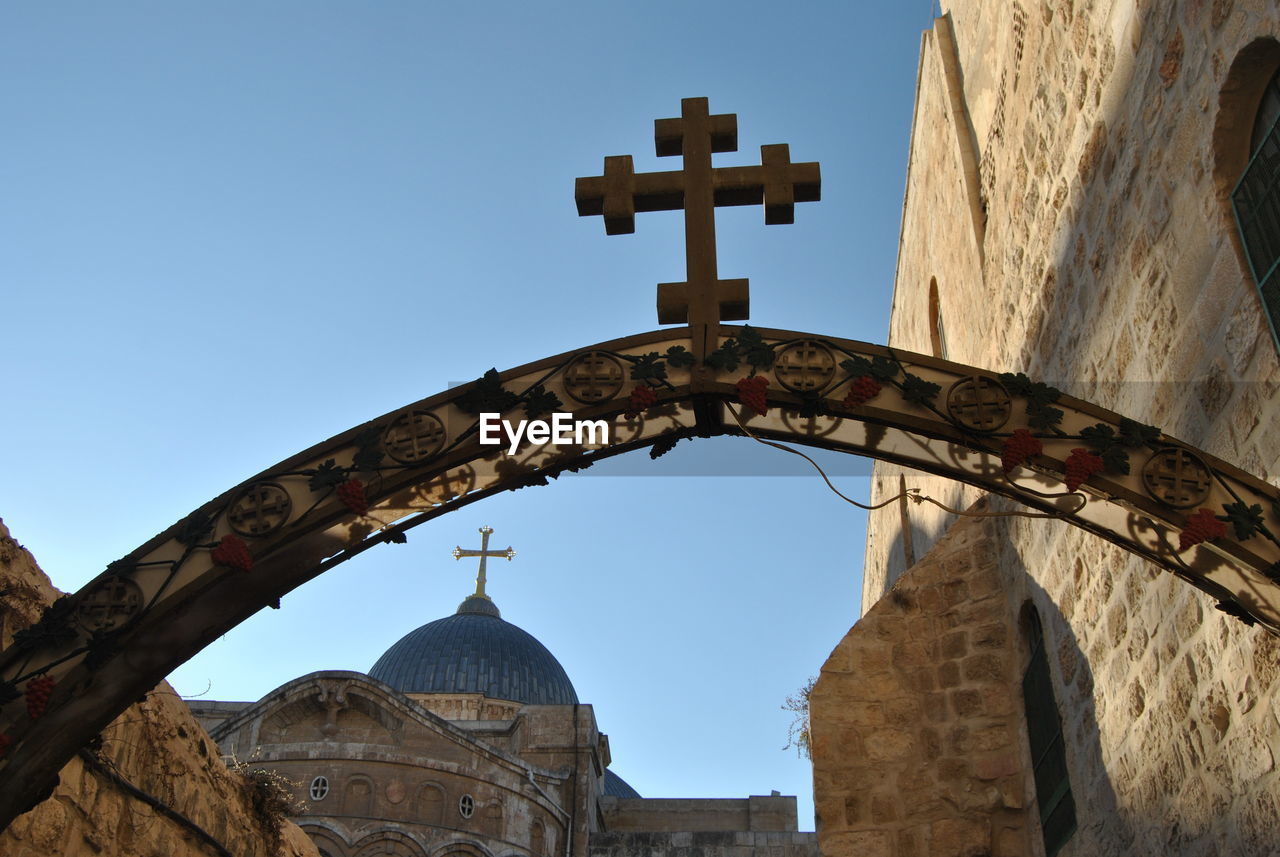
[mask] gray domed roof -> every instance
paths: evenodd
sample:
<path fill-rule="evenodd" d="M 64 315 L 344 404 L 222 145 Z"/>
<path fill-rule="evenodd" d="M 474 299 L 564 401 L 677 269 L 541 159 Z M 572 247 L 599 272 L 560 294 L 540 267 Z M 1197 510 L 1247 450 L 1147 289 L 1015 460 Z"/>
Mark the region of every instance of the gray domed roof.
<path fill-rule="evenodd" d="M 639 798 L 642 796 L 624 780 L 610 769 L 606 769 L 604 780 L 604 791 L 606 795 L 622 798 Z"/>
<path fill-rule="evenodd" d="M 481 693 L 489 697 L 531 704 L 576 704 L 579 698 L 562 666 L 535 637 L 501 618 L 497 607 L 487 597 L 473 596 L 466 599 L 454 615 L 428 623 L 407 634 L 387 650 L 368 672 L 370 676 L 404 693 Z"/>

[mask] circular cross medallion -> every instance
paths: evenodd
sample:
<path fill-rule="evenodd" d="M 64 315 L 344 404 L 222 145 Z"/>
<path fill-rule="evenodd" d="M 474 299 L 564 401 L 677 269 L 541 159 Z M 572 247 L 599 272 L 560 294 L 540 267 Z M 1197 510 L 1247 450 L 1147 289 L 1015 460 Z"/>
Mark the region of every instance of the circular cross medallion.
<path fill-rule="evenodd" d="M 232 503 L 227 513 L 228 522 L 233 530 L 240 535 L 252 537 L 265 535 L 280 528 L 289 520 L 291 509 L 291 499 L 287 491 L 276 482 L 261 482 L 250 486 L 242 491 Z"/>
<path fill-rule="evenodd" d="M 819 392 L 826 388 L 834 376 L 836 368 L 835 357 L 826 345 L 812 340 L 806 340 L 786 346 L 778 353 L 774 367 L 774 374 L 781 385 L 790 391 L 802 393 Z"/>
<path fill-rule="evenodd" d="M 960 425 L 973 431 L 988 432 L 998 429 L 1007 421 L 1013 409 L 1010 396 L 998 380 L 987 376 L 975 375 L 957 380 L 948 391 L 947 400 L 948 413 Z"/>
<path fill-rule="evenodd" d="M 612 399 L 622 390 L 626 375 L 620 362 L 611 355 L 597 351 L 589 351 L 576 356 L 564 370 L 563 381 L 566 393 L 572 398 L 581 403 L 590 404 Z"/>
<path fill-rule="evenodd" d="M 142 609 L 143 599 L 141 588 L 133 580 L 111 575 L 93 586 L 80 601 L 76 609 L 76 621 L 86 632 L 112 631 L 122 627 Z"/>
<path fill-rule="evenodd" d="M 1190 508 L 1203 503 L 1208 497 L 1211 486 L 1211 472 L 1207 465 L 1193 453 L 1180 448 L 1168 447 L 1156 451 L 1142 468 L 1143 485 L 1151 496 L 1174 508 Z"/>
<path fill-rule="evenodd" d="M 464 794 L 460 797 L 458 806 L 460 814 L 465 818 L 469 818 L 474 814 L 475 803 L 473 797 L 469 794 Z"/>
<path fill-rule="evenodd" d="M 417 464 L 429 459 L 439 452 L 444 445 L 446 434 L 442 422 L 433 414 L 424 410 L 411 410 L 403 413 L 392 422 L 383 434 L 383 446 L 389 456 L 403 464 Z"/>

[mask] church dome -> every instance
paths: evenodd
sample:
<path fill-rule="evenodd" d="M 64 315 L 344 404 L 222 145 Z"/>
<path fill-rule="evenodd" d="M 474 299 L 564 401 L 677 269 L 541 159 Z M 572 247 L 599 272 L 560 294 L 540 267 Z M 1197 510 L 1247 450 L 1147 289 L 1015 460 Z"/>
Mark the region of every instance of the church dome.
<path fill-rule="evenodd" d="M 607 795 L 622 798 L 640 798 L 641 796 L 635 789 L 622 778 L 610 769 L 606 769 L 604 779 L 604 793 Z"/>
<path fill-rule="evenodd" d="M 407 634 L 387 650 L 368 672 L 370 676 L 404 693 L 481 693 L 488 697 L 530 704 L 564 705 L 578 703 L 576 692 L 562 666 L 539 641 L 522 629 L 502 619 L 496 605 L 486 596 L 469 596 L 454 615 L 428 623 Z"/>

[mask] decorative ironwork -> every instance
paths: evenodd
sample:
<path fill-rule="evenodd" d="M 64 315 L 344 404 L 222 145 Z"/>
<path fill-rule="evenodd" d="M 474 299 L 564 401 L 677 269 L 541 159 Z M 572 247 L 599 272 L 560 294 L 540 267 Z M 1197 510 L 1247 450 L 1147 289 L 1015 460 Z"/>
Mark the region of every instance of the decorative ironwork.
<path fill-rule="evenodd" d="M 443 424 L 432 412 L 415 409 L 404 412 L 389 425 L 383 436 L 383 446 L 388 455 L 402 464 L 419 464 L 435 456 L 442 448 L 446 439 L 446 432 Z"/>
<path fill-rule="evenodd" d="M 77 637 L 77 633 L 71 625 L 71 621 L 74 617 L 74 605 L 72 597 L 64 595 L 60 597 L 45 609 L 38 620 L 27 628 L 16 631 L 13 636 L 13 646 L 20 651 L 29 651 L 44 647 L 56 647 L 73 640 Z"/>
<path fill-rule="evenodd" d="M 626 380 L 626 374 L 620 361 L 611 355 L 598 351 L 588 351 L 576 356 L 563 371 L 564 392 L 579 403 L 591 404 L 612 399 L 620 393 Z"/>
<path fill-rule="evenodd" d="M 78 602 L 75 616 L 77 624 L 88 633 L 113 631 L 125 625 L 143 608 L 143 593 L 138 584 L 130 579 L 112 575 L 93 585 Z"/>
<path fill-rule="evenodd" d="M 250 486 L 240 493 L 232 503 L 227 512 L 228 523 L 235 532 L 243 536 L 256 537 L 265 535 L 282 527 L 291 517 L 292 503 L 289 493 L 276 482 L 261 482 Z"/>
<path fill-rule="evenodd" d="M 951 417 L 959 424 L 973 431 L 986 432 L 995 431 L 1006 423 L 1012 412 L 1011 397 L 1003 385 L 996 379 L 981 374 L 959 379 L 950 387 L 947 397 L 947 410 Z"/>
<path fill-rule="evenodd" d="M 1197 456 L 1182 448 L 1168 447 L 1156 451 L 1142 468 L 1142 479 L 1144 487 L 1152 497 L 1174 508 L 1183 509 L 1198 506 L 1208 498 L 1212 483 L 1212 472 Z"/>
<path fill-rule="evenodd" d="M 836 360 L 830 348 L 823 344 L 812 340 L 804 340 L 787 346 L 778 352 L 774 361 L 774 374 L 781 385 L 792 392 L 803 393 L 818 393 L 826 389 L 834 377 L 836 369 Z"/>
<path fill-rule="evenodd" d="M 209 506 L 110 567 L 103 577 L 147 574 L 145 607 L 131 621 L 116 618 L 129 610 L 104 593 L 86 621 L 91 625 L 129 622 L 114 630 L 85 632 L 76 611 L 90 591 L 59 602 L 0 655 L 0 728 L 23 717 L 11 689 L 49 673 L 70 690 L 91 674 L 99 680 L 92 699 L 79 698 L 75 707 L 59 706 L 60 692 L 18 740 L 42 745 L 41 754 L 12 755 L 0 784 L 0 826 L 12 819 L 95 731 L 157 680 L 132 664 L 131 649 L 201 594 L 183 583 L 206 573 L 228 584 L 202 603 L 202 627 L 164 629 L 171 639 L 192 643 L 192 634 L 227 630 L 242 616 L 270 603 L 278 576 L 291 573 L 345 535 L 347 542 L 318 562 L 316 572 L 327 570 L 378 543 L 404 540 L 405 531 L 484 495 L 539 484 L 626 449 L 648 445 L 658 455 L 682 438 L 735 433 L 722 404 L 733 400 L 743 380 L 772 381 L 775 358 L 796 342 L 818 343 L 831 350 L 840 370 L 822 391 L 796 394 L 798 417 L 776 407 L 756 424 L 765 434 L 890 460 L 1007 496 L 1049 516 L 1075 522 L 1173 572 L 1274 635 L 1280 628 L 1280 494 L 1273 486 L 1200 453 L 1212 490 L 1194 516 L 1148 496 L 1140 463 L 1155 451 L 1176 447 L 1157 428 L 1110 415 L 1019 374 L 999 376 L 1014 401 L 1008 422 L 994 438 L 964 430 L 942 395 L 945 385 L 993 374 L 887 348 L 799 333 L 745 329 L 704 331 L 712 345 L 699 351 L 694 330 L 648 333 L 571 352 L 569 358 L 488 374 L 473 386 L 417 403 L 282 463 L 271 477 L 295 492 L 309 490 L 325 514 L 294 514 L 281 529 L 260 581 L 249 587 L 222 578 L 253 568 L 253 556 L 237 532 L 213 527 L 229 512 L 228 504 Z M 465 395 L 470 408 L 496 403 L 526 410 L 550 407 L 550 385 L 567 400 L 560 381 L 574 354 L 607 353 L 629 372 L 622 389 L 644 386 L 660 399 L 633 420 L 614 415 L 607 449 L 538 450 L 517 458 L 464 443 L 470 435 L 447 437 L 439 413 Z M 1011 475 L 1028 462 L 1043 475 L 1092 480 L 1092 489 L 1069 504 L 1032 486 L 1040 480 Z M 377 484 L 380 507 L 393 517 L 378 531 L 369 520 L 353 520 L 366 501 L 355 489 Z M 829 435 L 822 434 L 833 414 L 842 420 Z M 606 409 L 623 410 L 622 390 Z M 874 400 L 874 415 L 852 410 Z M 153 652 L 158 671 L 169 652 Z M 1130 471 L 1129 456 L 1143 451 Z"/>

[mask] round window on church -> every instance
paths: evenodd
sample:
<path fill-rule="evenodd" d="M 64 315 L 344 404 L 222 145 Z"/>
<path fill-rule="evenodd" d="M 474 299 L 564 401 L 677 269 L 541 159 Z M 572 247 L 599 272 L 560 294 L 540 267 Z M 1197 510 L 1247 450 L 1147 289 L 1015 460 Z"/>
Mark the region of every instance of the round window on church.
<path fill-rule="evenodd" d="M 316 801 L 324 799 L 329 792 L 330 788 L 328 780 L 325 776 L 317 776 L 312 781 L 309 788 L 309 794 L 311 799 Z"/>
<path fill-rule="evenodd" d="M 459 800 L 459 813 L 465 818 L 469 818 L 473 816 L 475 805 L 474 800 L 472 796 L 468 794 L 463 794 Z"/>

